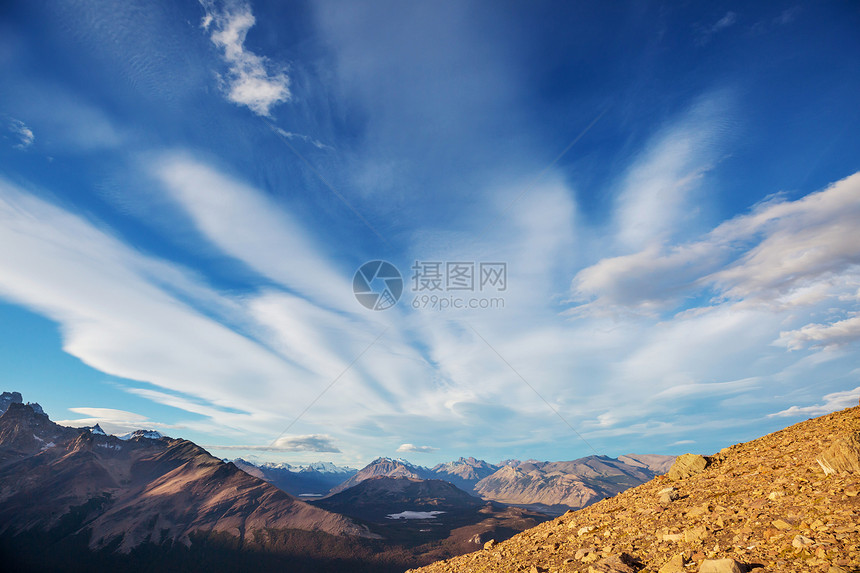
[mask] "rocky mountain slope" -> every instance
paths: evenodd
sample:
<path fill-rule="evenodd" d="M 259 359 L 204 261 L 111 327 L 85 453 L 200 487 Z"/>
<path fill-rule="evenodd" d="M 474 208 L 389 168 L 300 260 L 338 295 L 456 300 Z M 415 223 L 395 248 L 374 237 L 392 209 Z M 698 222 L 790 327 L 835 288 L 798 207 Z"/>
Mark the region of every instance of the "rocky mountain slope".
<path fill-rule="evenodd" d="M 602 572 L 631 573 L 645 571 L 664 573 L 766 571 L 841 573 L 860 569 L 860 407 L 855 407 L 800 423 L 753 441 L 732 446 L 710 457 L 686 455 L 678 459 L 668 474 L 578 511 L 572 511 L 499 544 L 488 542 L 482 551 L 439 562 L 419 570 L 425 573 L 470 572 Z"/>
<path fill-rule="evenodd" d="M 191 543 L 192 535 L 223 533 L 241 540 L 258 532 L 282 529 L 323 532 L 335 536 L 371 536 L 368 530 L 347 518 L 298 501 L 277 488 L 209 455 L 205 450 L 186 440 L 156 439 L 137 436 L 124 441 L 112 436 L 97 435 L 88 430 L 59 426 L 27 405 L 12 402 L 0 419 L 0 534 L 5 535 L 35 530 L 48 532 L 62 529 L 67 535 L 86 534 L 92 550 L 111 546 L 125 553 L 144 543 Z"/>
<path fill-rule="evenodd" d="M 350 488 L 365 480 L 375 477 L 403 477 L 417 479 L 429 479 L 433 477 L 433 473 L 426 468 L 420 466 L 416 466 L 402 460 L 381 457 L 376 459 L 363 468 L 350 478 L 337 486 L 331 489 L 330 494 L 335 494 Z"/>
<path fill-rule="evenodd" d="M 476 484 L 482 479 L 494 473 L 499 470 L 501 466 L 494 465 L 482 460 L 471 457 L 465 458 L 461 456 L 458 460 L 434 466 L 431 470 L 439 479 L 443 479 L 452 483 L 461 489 L 469 492 L 473 491 Z"/>
<path fill-rule="evenodd" d="M 475 492 L 483 498 L 509 504 L 540 505 L 551 507 L 581 508 L 599 500 L 640 484 L 654 477 L 655 472 L 641 461 L 628 457 L 635 465 L 604 456 L 590 456 L 576 460 L 565 462 L 526 462 L 515 465 L 507 465 L 479 481 L 474 488 Z M 669 456 L 640 456 L 640 458 L 650 458 L 650 462 L 658 467 L 675 458 Z"/>

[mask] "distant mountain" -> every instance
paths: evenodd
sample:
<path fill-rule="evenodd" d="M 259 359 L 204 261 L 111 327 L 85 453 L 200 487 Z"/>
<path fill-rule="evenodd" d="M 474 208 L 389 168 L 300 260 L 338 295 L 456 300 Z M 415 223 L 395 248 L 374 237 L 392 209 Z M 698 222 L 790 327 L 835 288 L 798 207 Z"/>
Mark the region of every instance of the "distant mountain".
<path fill-rule="evenodd" d="M 331 462 L 325 462 L 321 461 L 309 464 L 306 466 L 298 466 L 300 471 L 311 472 L 317 472 L 331 474 L 339 474 L 343 475 L 346 474 L 353 475 L 359 471 L 354 468 L 343 466 L 338 466 Z"/>
<path fill-rule="evenodd" d="M 578 460 L 563 462 L 546 462 L 528 461 L 515 464 L 508 463 L 493 474 L 482 479 L 475 486 L 476 493 L 485 499 L 511 504 L 546 506 L 560 512 L 568 508 L 581 508 L 652 479 L 658 473 L 646 466 L 643 460 L 647 460 L 655 467 L 661 467 L 665 461 L 651 456 L 626 456 L 630 463 L 604 456 L 589 456 Z"/>
<path fill-rule="evenodd" d="M 179 439 L 147 439 L 140 435 L 126 441 L 85 430 L 57 425 L 27 405 L 12 402 L 0 419 L 0 481 L 3 485 L 0 500 L 0 536 L 42 531 L 60 537 L 86 535 L 90 549 L 111 548 L 126 553 L 143 544 L 180 543 L 188 546 L 194 536 L 218 534 L 239 540 L 278 529 L 323 532 L 332 536 L 371 537 L 370 531 L 349 519 L 301 502 L 275 487 L 217 459 L 192 442 Z"/>
<path fill-rule="evenodd" d="M 457 460 L 452 462 L 437 465 L 430 470 L 440 479 L 445 479 L 460 488 L 468 492 L 472 492 L 476 484 L 482 479 L 496 472 L 501 466 L 492 465 L 483 460 L 479 460 L 473 457 L 465 458 L 461 457 Z"/>
<path fill-rule="evenodd" d="M 662 475 L 668 472 L 677 457 L 675 456 L 652 454 L 626 454 L 616 458 L 620 461 L 635 467 L 642 467 L 657 475 Z"/>
<path fill-rule="evenodd" d="M 356 469 L 337 466 L 329 462 L 319 462 L 304 466 L 293 466 L 289 464 L 267 464 L 257 465 L 242 459 L 237 459 L 232 462 L 240 469 L 250 474 L 266 481 L 286 492 L 296 496 L 322 496 L 326 494 L 334 487 L 356 474 Z"/>
<path fill-rule="evenodd" d="M 360 470 L 354 475 L 330 490 L 330 494 L 335 494 L 354 486 L 363 481 L 373 477 L 385 476 L 386 477 L 402 477 L 418 479 L 426 479 L 435 477 L 433 472 L 426 468 L 420 466 L 416 466 L 404 460 L 381 457 L 376 459 Z"/>

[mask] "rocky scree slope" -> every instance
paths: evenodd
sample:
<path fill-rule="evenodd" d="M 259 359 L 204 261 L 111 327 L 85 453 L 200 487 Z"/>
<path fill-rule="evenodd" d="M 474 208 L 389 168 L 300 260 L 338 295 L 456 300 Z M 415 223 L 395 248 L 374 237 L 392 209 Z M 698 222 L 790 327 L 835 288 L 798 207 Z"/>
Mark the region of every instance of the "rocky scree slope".
<path fill-rule="evenodd" d="M 426 573 L 530 572 L 596 572 L 639 573 L 775 571 L 838 573 L 860 572 L 860 407 L 855 407 L 800 423 L 753 441 L 732 446 L 711 457 L 681 455 L 669 473 L 614 497 L 530 529 L 502 543 L 487 542 L 483 550 L 437 563 L 415 571 Z"/>

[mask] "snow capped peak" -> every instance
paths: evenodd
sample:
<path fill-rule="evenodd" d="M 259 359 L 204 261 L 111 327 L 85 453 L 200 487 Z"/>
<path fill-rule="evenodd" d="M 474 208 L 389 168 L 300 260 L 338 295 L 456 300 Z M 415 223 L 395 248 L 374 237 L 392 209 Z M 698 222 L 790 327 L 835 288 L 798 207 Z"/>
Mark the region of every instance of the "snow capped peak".
<path fill-rule="evenodd" d="M 343 466 L 339 466 L 331 462 L 325 461 L 319 461 L 304 465 L 295 465 L 285 462 L 265 462 L 261 463 L 245 462 L 263 468 L 285 470 L 296 473 L 301 472 L 314 472 L 334 474 L 351 474 L 357 472 L 354 468 Z"/>
<path fill-rule="evenodd" d="M 122 440 L 127 440 L 140 438 L 153 439 L 159 439 L 163 437 L 162 434 L 154 430 L 146 430 L 140 429 L 117 437 Z"/>
<path fill-rule="evenodd" d="M 107 436 L 106 432 L 100 427 L 98 423 L 96 424 L 90 428 L 87 428 L 90 430 L 92 434 L 96 435 Z"/>
<path fill-rule="evenodd" d="M 355 469 L 348 467 L 344 467 L 338 466 L 331 462 L 325 462 L 321 461 L 312 463 L 305 467 L 303 471 L 315 471 L 323 473 L 340 473 L 338 474 L 352 473 L 356 471 Z"/>

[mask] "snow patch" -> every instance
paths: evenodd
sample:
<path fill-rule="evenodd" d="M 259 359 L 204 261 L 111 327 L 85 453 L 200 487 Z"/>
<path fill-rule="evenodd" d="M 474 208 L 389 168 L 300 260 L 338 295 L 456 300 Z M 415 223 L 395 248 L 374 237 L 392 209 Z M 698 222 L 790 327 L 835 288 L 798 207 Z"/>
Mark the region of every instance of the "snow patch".
<path fill-rule="evenodd" d="M 417 511 L 402 511 L 404 512 L 393 514 L 388 514 L 387 519 L 434 519 L 437 515 L 445 513 L 444 511 L 431 511 L 427 512 Z"/>
<path fill-rule="evenodd" d="M 97 447 L 101 447 L 107 449 L 117 450 L 121 450 L 121 446 L 118 444 L 111 444 L 100 443 L 96 444 Z"/>

